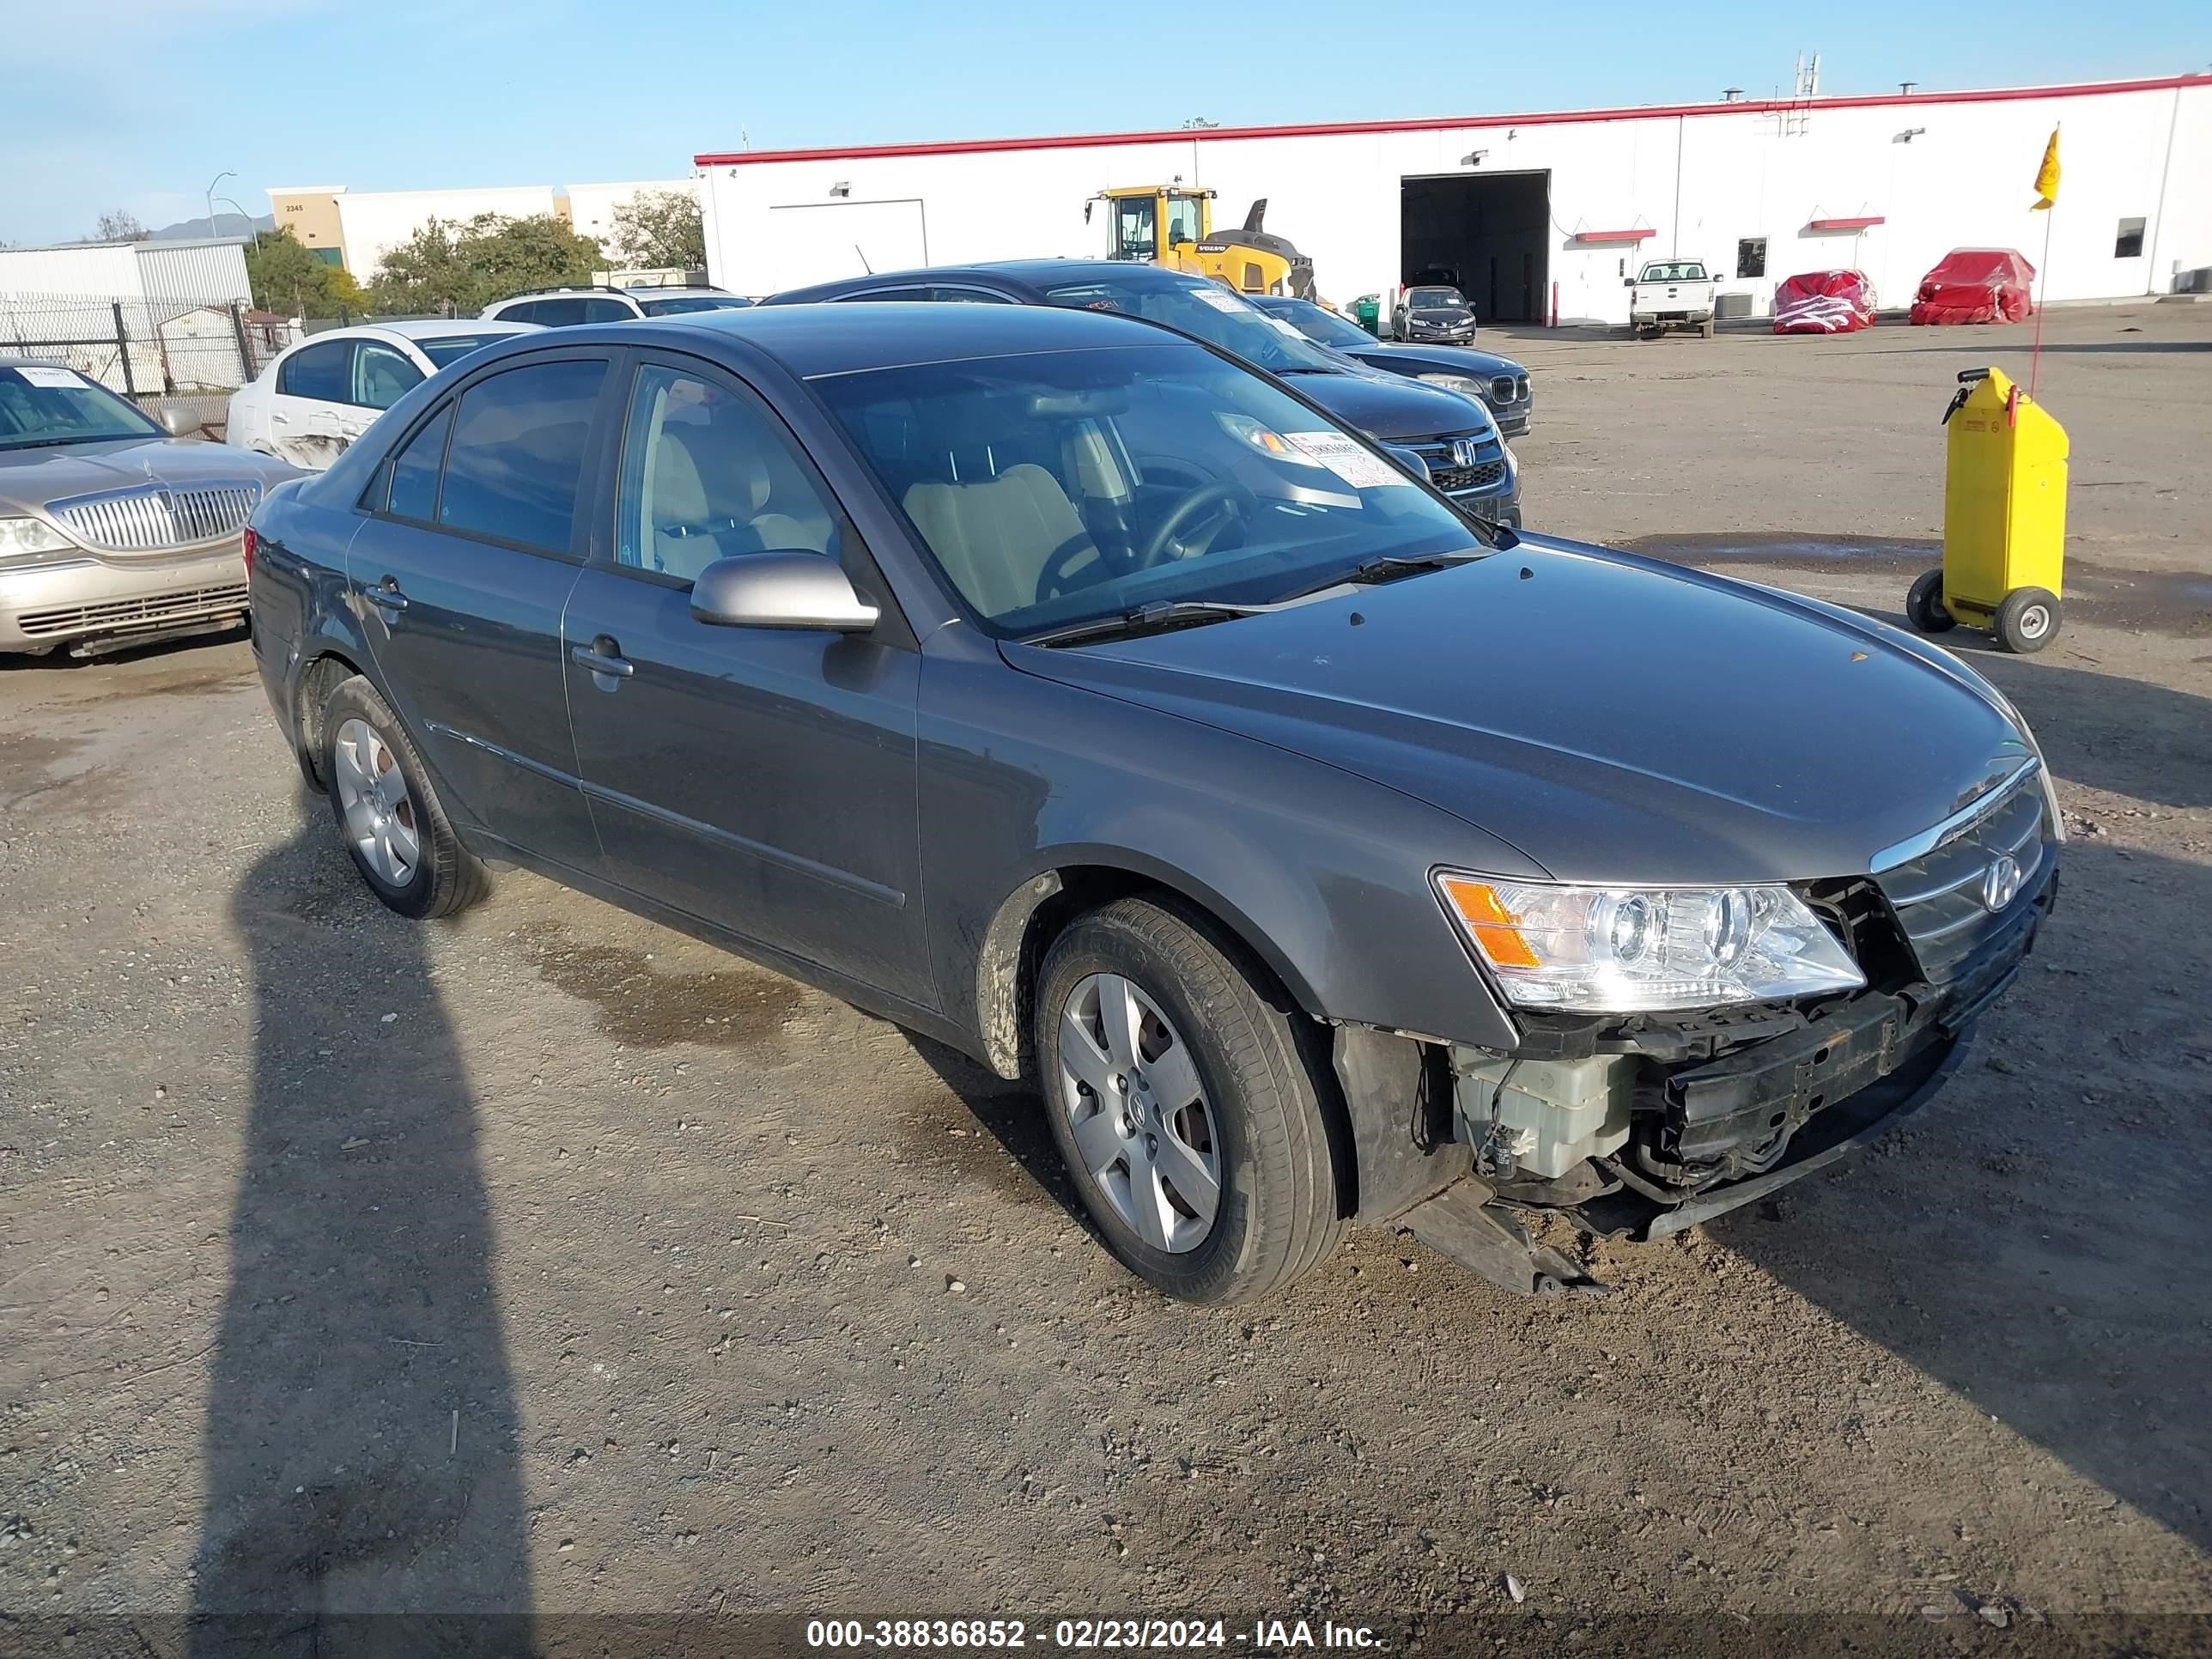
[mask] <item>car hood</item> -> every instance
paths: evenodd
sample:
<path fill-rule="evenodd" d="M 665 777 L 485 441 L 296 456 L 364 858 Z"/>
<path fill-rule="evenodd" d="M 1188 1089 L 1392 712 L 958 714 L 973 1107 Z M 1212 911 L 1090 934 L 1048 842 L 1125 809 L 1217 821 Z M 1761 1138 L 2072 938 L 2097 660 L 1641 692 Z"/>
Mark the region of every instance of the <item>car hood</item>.
<path fill-rule="evenodd" d="M 1016 668 L 1152 707 L 1298 753 L 1421 799 L 1505 842 L 1559 880 L 1680 884 L 1810 878 L 1868 872 L 1875 854 L 1933 826 L 2029 757 L 2028 745 L 1978 678 L 1942 653 L 1911 649 L 1881 625 L 1776 591 L 1576 544 L 1526 536 L 1488 559 L 1270 613 L 1143 638 L 1072 648 L 1003 647 Z"/>
<path fill-rule="evenodd" d="M 1490 417 L 1458 393 L 1431 387 L 1346 359 L 1341 373 L 1297 373 L 1284 377 L 1285 382 L 1340 420 L 1374 438 L 1389 441 L 1483 431 Z"/>
<path fill-rule="evenodd" d="M 0 450 L 0 506 L 39 508 L 53 501 L 150 483 L 186 486 L 219 483 L 258 482 L 265 488 L 294 474 L 295 470 L 268 458 L 225 446 L 190 439 L 149 438 L 48 448 Z"/>
<path fill-rule="evenodd" d="M 1500 375 L 1523 376 L 1528 372 L 1521 364 L 1497 354 L 1466 347 L 1395 345 L 1378 342 L 1374 345 L 1352 349 L 1360 360 L 1373 367 L 1386 368 L 1401 374 L 1427 372 L 1461 374 L 1486 381 Z"/>

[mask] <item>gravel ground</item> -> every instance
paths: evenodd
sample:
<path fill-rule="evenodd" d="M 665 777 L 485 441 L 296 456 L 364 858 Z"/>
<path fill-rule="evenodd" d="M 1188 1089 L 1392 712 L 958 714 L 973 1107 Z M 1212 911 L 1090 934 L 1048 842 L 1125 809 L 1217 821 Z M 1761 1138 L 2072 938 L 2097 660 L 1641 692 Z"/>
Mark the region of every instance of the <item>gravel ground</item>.
<path fill-rule="evenodd" d="M 2055 313 L 2042 392 L 2075 442 L 2066 631 L 2033 660 L 1954 635 L 2037 725 L 2075 832 L 2056 922 L 1952 1088 L 1872 1152 L 1674 1243 L 1596 1251 L 1609 1301 L 1516 1302 L 1390 1232 L 1365 1231 L 1282 1301 L 1218 1314 L 1166 1304 L 1122 1274 L 1075 1220 L 1035 1102 L 936 1046 L 674 934 L 521 875 L 455 924 L 408 925 L 374 904 L 284 755 L 240 642 L 0 672 L 0 892 L 8 944 L 0 1042 L 0 1650 L 425 1654 L 455 1646 L 568 1653 L 768 1639 L 741 1614 L 1224 1616 L 1327 1616 L 1482 1651 L 1777 1651 L 1852 1639 L 1860 1650 L 2185 1652 L 2212 1644 L 2212 1291 L 2207 1282 L 2212 889 L 2212 307 Z M 1532 523 L 1636 544 L 1895 615 L 1940 524 L 1940 415 L 1958 367 L 2023 358 L 2027 331 L 1883 329 L 1852 339 L 1506 337 L 1537 377 L 1537 428 L 1521 446 Z M 529 1624 L 406 1628 L 351 1613 L 532 1614 Z M 720 1613 L 672 1626 L 592 1622 Z"/>

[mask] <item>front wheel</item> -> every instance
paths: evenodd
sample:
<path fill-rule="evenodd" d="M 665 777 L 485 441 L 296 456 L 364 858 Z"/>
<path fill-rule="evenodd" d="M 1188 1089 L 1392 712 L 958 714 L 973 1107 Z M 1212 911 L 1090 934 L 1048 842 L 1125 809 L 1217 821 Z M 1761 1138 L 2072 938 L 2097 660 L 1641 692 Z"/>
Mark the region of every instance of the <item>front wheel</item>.
<path fill-rule="evenodd" d="M 1995 614 L 1992 630 L 1999 644 L 2008 652 L 2027 655 L 2040 651 L 2057 635 L 2063 618 L 2062 606 L 2057 597 L 2046 590 L 2029 587 L 2014 590 L 2006 595 Z"/>
<path fill-rule="evenodd" d="M 384 903 L 402 915 L 421 919 L 452 915 L 480 899 L 489 889 L 489 873 L 460 843 L 401 723 L 366 678 L 354 675 L 336 687 L 325 706 L 321 730 L 326 734 L 324 772 L 339 835 L 361 877 Z"/>
<path fill-rule="evenodd" d="M 1053 1133 L 1085 1206 L 1112 1252 L 1133 1272 L 1170 1296 L 1200 1304 L 1250 1300 L 1287 1285 L 1316 1266 L 1341 1235 L 1335 1165 L 1317 1084 L 1298 1043 L 1300 1015 L 1263 986 L 1266 975 L 1202 920 L 1166 902 L 1127 898 L 1076 920 L 1054 943 L 1039 973 L 1035 1048 Z"/>
<path fill-rule="evenodd" d="M 1906 618 L 1917 631 L 1931 635 L 1948 631 L 1956 625 L 1956 620 L 1943 604 L 1943 574 L 1941 568 L 1926 572 L 1912 584 L 1906 600 Z"/>

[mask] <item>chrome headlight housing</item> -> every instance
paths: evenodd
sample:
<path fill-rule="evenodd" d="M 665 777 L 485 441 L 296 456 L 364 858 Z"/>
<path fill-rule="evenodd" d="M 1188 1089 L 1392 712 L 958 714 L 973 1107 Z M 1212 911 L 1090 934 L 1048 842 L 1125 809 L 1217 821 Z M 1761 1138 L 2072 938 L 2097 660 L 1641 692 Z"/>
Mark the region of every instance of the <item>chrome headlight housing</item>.
<path fill-rule="evenodd" d="M 0 562 L 33 559 L 76 550 L 76 544 L 53 526 L 39 519 L 28 517 L 0 517 Z"/>
<path fill-rule="evenodd" d="M 1486 390 L 1483 383 L 1468 376 L 1446 373 L 1425 373 L 1415 377 L 1423 382 L 1473 398 L 1488 407 Z"/>
<path fill-rule="evenodd" d="M 1617 888 L 1504 880 L 1445 869 L 1433 878 L 1444 909 L 1516 1006 L 1561 1012 L 1625 1013 L 1695 1009 L 1863 988 L 1866 978 L 1819 917 L 1786 885 L 1674 888 Z"/>

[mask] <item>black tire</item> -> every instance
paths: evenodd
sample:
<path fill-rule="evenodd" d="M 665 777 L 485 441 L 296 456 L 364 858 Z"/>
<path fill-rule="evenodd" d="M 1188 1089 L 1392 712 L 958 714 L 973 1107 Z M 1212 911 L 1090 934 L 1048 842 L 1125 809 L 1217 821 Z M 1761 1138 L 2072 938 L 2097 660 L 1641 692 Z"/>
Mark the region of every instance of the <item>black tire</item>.
<path fill-rule="evenodd" d="M 1991 631 L 2003 649 L 2019 654 L 2032 654 L 2043 649 L 2058 632 L 2063 618 L 2060 600 L 2047 590 L 2029 587 L 2013 590 L 2006 596 L 1996 612 Z"/>
<path fill-rule="evenodd" d="M 1908 594 L 1905 605 L 1907 618 L 1914 629 L 1924 634 L 1941 634 L 1956 627 L 1956 620 L 1943 605 L 1943 573 L 1940 568 L 1927 572 L 1915 581 Z"/>
<path fill-rule="evenodd" d="M 1342 1236 L 1336 1164 L 1319 1090 L 1299 1039 L 1304 1015 L 1291 1007 L 1263 970 L 1206 919 L 1170 901 L 1131 898 L 1077 918 L 1056 939 L 1041 966 L 1035 1011 L 1035 1051 L 1051 1128 L 1076 1189 L 1109 1249 L 1133 1272 L 1170 1296 L 1194 1303 L 1221 1304 L 1253 1299 L 1281 1289 L 1315 1267 Z M 1195 1246 L 1178 1254 L 1151 1245 L 1118 1213 L 1078 1151 L 1060 1053 L 1062 1017 L 1084 981 L 1097 974 L 1121 975 L 1159 1006 L 1190 1051 L 1215 1137 L 1221 1188 L 1212 1228 Z"/>
<path fill-rule="evenodd" d="M 489 890 L 489 872 L 461 845 L 402 724 L 366 678 L 356 675 L 337 684 L 324 706 L 320 726 L 325 747 L 321 760 L 338 836 L 365 883 L 388 908 L 411 919 L 428 919 L 452 915 L 483 897 Z M 346 735 L 349 721 L 366 727 L 385 752 L 369 763 L 375 770 L 387 754 L 406 788 L 404 798 L 392 804 L 390 816 L 412 831 L 419 850 L 404 879 L 394 880 L 380 869 L 349 828 L 349 805 L 341 780 L 340 748 L 350 746 Z"/>

